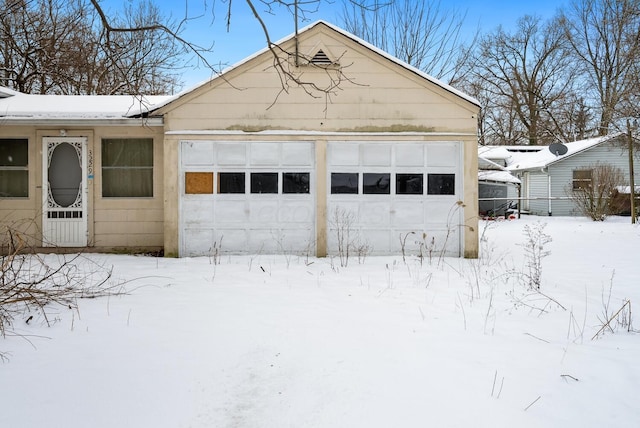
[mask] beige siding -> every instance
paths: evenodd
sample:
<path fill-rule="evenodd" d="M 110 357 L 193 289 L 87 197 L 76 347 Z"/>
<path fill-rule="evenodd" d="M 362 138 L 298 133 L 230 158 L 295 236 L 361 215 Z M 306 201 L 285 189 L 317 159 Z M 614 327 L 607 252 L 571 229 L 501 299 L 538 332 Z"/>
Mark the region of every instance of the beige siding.
<path fill-rule="evenodd" d="M 0 127 L 0 138 L 29 138 L 29 197 L 22 199 L 0 199 L 0 218 L 3 224 L 12 224 L 29 238 L 28 245 L 38 248 L 41 244 L 42 212 L 42 172 L 43 168 L 42 149 L 42 141 L 44 137 L 59 137 L 63 128 L 69 137 L 87 137 L 88 153 L 88 175 L 94 177 L 88 179 L 88 235 L 89 246 L 104 250 L 127 247 L 134 249 L 157 249 L 163 246 L 163 168 L 162 128 L 142 126 L 142 122 L 139 126 L 105 126 L 89 127 L 5 126 Z M 131 199 L 127 198 L 101 198 L 101 148 L 100 143 L 102 138 L 154 138 L 154 198 Z"/>
<path fill-rule="evenodd" d="M 166 110 L 170 119 L 167 130 L 234 129 L 242 130 L 287 129 L 325 131 L 380 131 L 417 130 L 436 132 L 467 132 L 475 134 L 477 107 L 435 84 L 347 38 L 343 38 L 318 26 L 319 30 L 304 34 L 300 39 L 300 52 L 309 52 L 321 41 L 339 60 L 343 68 L 326 70 L 308 66 L 296 68 L 291 64 L 291 71 L 297 74 L 303 82 L 311 82 L 322 88 L 338 85 L 326 94 L 308 87 L 308 92 L 293 85 L 285 92 L 282 87 L 281 80 L 272 66 L 273 60 L 270 51 L 253 59 L 218 79 L 175 102 Z M 292 44 L 284 48 L 293 51 Z"/>
<path fill-rule="evenodd" d="M 349 38 L 323 25 L 317 25 L 299 36 L 299 52 L 310 57 L 320 48 L 331 58 L 338 61 L 342 68 L 319 69 L 311 66 L 294 67 L 293 61 L 283 61 L 302 81 L 312 83 L 321 88 L 334 87 L 326 93 L 313 89 L 309 84 L 303 89 L 292 84 L 284 90 L 280 78 L 274 69 L 272 53 L 267 51 L 182 97 L 160 110 L 165 118 L 165 155 L 165 253 L 177 254 L 179 246 L 179 178 L 175 169 L 179 162 L 177 147 L 181 139 L 264 141 L 271 138 L 275 141 L 316 140 L 316 175 L 323 178 L 326 171 L 325 149 L 327 140 L 358 141 L 463 141 L 464 201 L 464 256 L 476 257 L 478 253 L 477 222 L 477 119 L 478 107 L 469 101 Z M 317 251 L 321 256 L 326 250 L 326 189 L 320 186 L 317 190 Z M 283 44 L 283 49 L 294 52 L 293 41 Z M 237 134 L 219 131 L 244 131 Z M 207 135 L 205 131 L 216 131 Z"/>

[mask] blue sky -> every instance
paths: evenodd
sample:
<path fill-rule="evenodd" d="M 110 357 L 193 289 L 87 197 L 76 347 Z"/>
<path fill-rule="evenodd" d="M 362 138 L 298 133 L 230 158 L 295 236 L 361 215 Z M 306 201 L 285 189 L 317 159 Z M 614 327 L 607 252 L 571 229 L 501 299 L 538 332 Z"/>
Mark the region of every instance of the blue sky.
<path fill-rule="evenodd" d="M 189 16 L 202 16 L 188 24 L 182 35 L 189 40 L 204 46 L 209 46 L 214 42 L 213 51 L 207 57 L 211 64 L 234 64 L 266 46 L 265 38 L 259 25 L 244 0 L 233 0 L 232 5 L 231 25 L 228 33 L 225 24 L 225 15 L 229 0 L 190 0 L 186 1 L 166 0 L 155 0 L 156 4 L 166 13 L 177 19 L 185 16 L 185 3 L 189 6 Z M 517 19 L 527 14 L 548 18 L 554 15 L 558 8 L 566 4 L 566 1 L 550 0 L 538 0 L 534 2 L 507 0 L 471 0 L 451 1 L 441 0 L 441 9 L 454 8 L 467 12 L 466 23 L 472 31 L 479 27 L 484 34 L 501 25 L 508 29 L 514 25 Z M 269 28 L 271 39 L 276 41 L 294 32 L 293 16 L 285 9 L 275 10 L 273 16 L 264 12 L 265 6 L 257 0 L 255 4 Z M 340 26 L 343 0 L 321 0 L 318 11 L 308 16 L 309 21 L 300 23 L 300 28 L 317 20 L 322 19 Z M 210 71 L 202 67 L 184 71 L 185 88 L 210 77 Z M 103 4 L 108 9 L 114 10 L 126 3 L 132 3 L 136 0 L 103 0 Z M 211 5 L 215 5 L 214 15 L 211 9 Z M 206 11 L 203 7 L 206 3 L 209 7 Z"/>

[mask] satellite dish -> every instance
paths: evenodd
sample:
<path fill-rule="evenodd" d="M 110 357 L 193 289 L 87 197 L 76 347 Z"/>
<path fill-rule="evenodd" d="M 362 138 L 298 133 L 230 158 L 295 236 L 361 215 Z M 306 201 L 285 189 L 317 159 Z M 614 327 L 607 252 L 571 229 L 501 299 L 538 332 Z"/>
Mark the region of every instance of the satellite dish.
<path fill-rule="evenodd" d="M 565 154 L 569 151 L 568 150 L 567 146 L 561 143 L 554 143 L 549 146 L 549 151 L 557 156 L 560 156 Z"/>

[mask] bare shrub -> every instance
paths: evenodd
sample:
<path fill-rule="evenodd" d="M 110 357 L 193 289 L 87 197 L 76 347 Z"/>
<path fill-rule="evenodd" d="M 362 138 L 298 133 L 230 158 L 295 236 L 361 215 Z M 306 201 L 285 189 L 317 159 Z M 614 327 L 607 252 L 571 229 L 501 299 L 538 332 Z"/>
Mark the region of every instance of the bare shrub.
<path fill-rule="evenodd" d="M 524 272 L 523 275 L 530 289 L 540 290 L 542 278 L 542 261 L 546 256 L 550 255 L 550 251 L 545 249 L 545 245 L 552 241 L 552 237 L 544 232 L 547 223 L 536 222 L 533 226 L 527 225 L 524 226 L 524 233 L 526 237 L 525 242 L 520 245 L 524 248 L 527 268 L 528 272 Z"/>
<path fill-rule="evenodd" d="M 573 203 L 579 213 L 596 221 L 602 221 L 608 216 L 616 212 L 616 208 L 613 202 L 613 198 L 617 191 L 618 186 L 624 185 L 624 174 L 621 169 L 610 164 L 598 162 L 583 171 L 587 174 L 579 181 L 574 181 L 566 190 L 566 194 Z"/>
<path fill-rule="evenodd" d="M 69 255 L 48 255 L 28 254 L 24 238 L 14 230 L 7 230 L 6 239 L 10 241 L 11 251 L 0 257 L 0 334 L 4 337 L 9 333 L 16 320 L 21 318 L 28 323 L 36 317 L 42 318 L 50 326 L 50 309 L 56 305 L 66 307 L 72 310 L 78 311 L 78 300 L 84 298 L 92 298 L 123 293 L 122 285 L 109 282 L 113 270 L 89 259 L 78 253 Z"/>

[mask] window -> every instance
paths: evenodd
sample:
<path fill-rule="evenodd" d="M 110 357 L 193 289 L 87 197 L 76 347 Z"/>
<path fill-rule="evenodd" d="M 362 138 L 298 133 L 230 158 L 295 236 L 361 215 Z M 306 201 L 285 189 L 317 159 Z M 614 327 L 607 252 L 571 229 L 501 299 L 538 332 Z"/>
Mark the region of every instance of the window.
<path fill-rule="evenodd" d="M 359 182 L 357 173 L 331 173 L 331 194 L 358 194 L 358 186 Z"/>
<path fill-rule="evenodd" d="M 406 174 L 396 174 L 396 194 L 407 194 L 411 195 L 415 194 L 422 195 L 423 193 L 423 174 Z"/>
<path fill-rule="evenodd" d="M 28 197 L 28 139 L 0 139 L 0 198 L 21 197 Z"/>
<path fill-rule="evenodd" d="M 589 170 L 573 170 L 572 190 L 582 190 L 586 189 L 591 186 L 592 178 L 592 170 L 588 169 Z"/>
<path fill-rule="evenodd" d="M 427 194 L 431 195 L 455 195 L 455 174 L 428 174 Z"/>
<path fill-rule="evenodd" d="M 153 197 L 153 139 L 102 139 L 102 197 Z"/>
<path fill-rule="evenodd" d="M 390 173 L 363 173 L 363 194 L 390 194 Z"/>
<path fill-rule="evenodd" d="M 310 191 L 310 173 L 283 173 L 283 194 L 308 194 Z"/>
<path fill-rule="evenodd" d="M 240 194 L 245 193 L 245 174 L 237 172 L 222 172 L 218 174 L 218 193 L 225 194 Z"/>
<path fill-rule="evenodd" d="M 278 173 L 272 172 L 264 173 L 251 173 L 251 193 L 264 194 L 262 193 L 274 194 L 278 194 Z"/>

